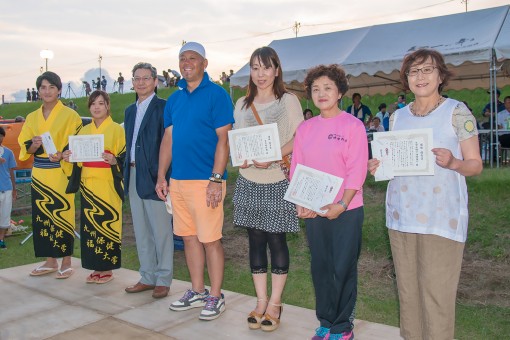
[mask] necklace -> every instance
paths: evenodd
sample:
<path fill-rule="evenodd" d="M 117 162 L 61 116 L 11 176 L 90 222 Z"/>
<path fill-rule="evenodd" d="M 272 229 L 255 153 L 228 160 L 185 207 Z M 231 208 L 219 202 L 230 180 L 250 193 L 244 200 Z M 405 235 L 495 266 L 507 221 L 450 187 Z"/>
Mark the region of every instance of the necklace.
<path fill-rule="evenodd" d="M 424 114 L 417 114 L 414 107 L 415 102 L 412 102 L 409 106 L 409 108 L 413 116 L 422 117 L 428 116 L 444 102 L 445 98 L 441 96 L 437 103 L 426 113 Z"/>

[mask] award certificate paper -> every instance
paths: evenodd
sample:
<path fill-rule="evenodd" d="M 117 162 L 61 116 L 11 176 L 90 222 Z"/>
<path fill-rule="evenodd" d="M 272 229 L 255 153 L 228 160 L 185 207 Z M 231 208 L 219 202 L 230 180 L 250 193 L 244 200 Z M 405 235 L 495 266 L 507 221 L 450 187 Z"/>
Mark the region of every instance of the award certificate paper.
<path fill-rule="evenodd" d="M 70 162 L 85 162 L 104 161 L 102 157 L 102 153 L 104 153 L 104 134 L 96 134 L 94 135 L 81 135 L 69 136 L 69 150 L 72 152 L 70 158 Z"/>
<path fill-rule="evenodd" d="M 231 158 L 233 166 L 241 166 L 246 159 L 249 164 L 253 164 L 253 160 L 260 162 L 265 162 L 282 160 L 279 136 L 276 123 L 272 123 L 245 128 L 232 130 L 228 131 Z"/>
<path fill-rule="evenodd" d="M 47 155 L 53 155 L 57 153 L 57 150 L 52 138 L 49 132 L 44 132 L 46 133 L 41 134 L 42 142 L 44 148 Z"/>
<path fill-rule="evenodd" d="M 392 131 L 373 134 L 374 139 L 372 143 L 372 153 L 374 158 L 382 157 L 382 161 L 376 172 L 376 180 L 392 179 L 391 174 L 396 177 L 401 176 L 434 175 L 435 157 L 432 152 L 433 144 L 432 138 L 433 132 L 431 128 L 423 129 Z"/>
<path fill-rule="evenodd" d="M 322 214 L 327 212 L 319 209 L 328 204 L 333 203 L 335 198 L 339 191 L 344 179 L 315 169 L 299 164 L 295 168 L 292 179 L 283 199 Z"/>

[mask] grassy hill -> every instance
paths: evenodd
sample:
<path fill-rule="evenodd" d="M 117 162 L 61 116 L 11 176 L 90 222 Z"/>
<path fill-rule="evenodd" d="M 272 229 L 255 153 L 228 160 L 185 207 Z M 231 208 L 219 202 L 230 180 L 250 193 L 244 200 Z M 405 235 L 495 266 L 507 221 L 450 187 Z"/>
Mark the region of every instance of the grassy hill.
<path fill-rule="evenodd" d="M 452 98 L 462 101 L 466 101 L 472 109 L 477 119 L 481 118 L 480 113 L 489 100 L 489 96 L 485 89 L 479 89 L 474 90 L 446 91 L 445 94 Z M 114 93 L 109 96 L 111 96 L 111 104 L 112 118 L 117 122 L 122 122 L 125 108 L 134 102 L 136 94 L 132 93 L 122 94 Z M 0 115 L 4 118 L 13 118 L 19 115 L 24 116 L 38 108 L 41 104 L 39 101 L 34 103 L 13 103 L 0 105 Z M 379 104 L 384 103 L 389 105 L 397 101 L 397 94 L 380 95 L 366 96 L 362 98 L 362 102 L 370 108 L 374 115 L 377 111 Z M 87 97 L 71 98 L 78 106 L 77 110 L 80 116 L 90 116 L 87 106 Z M 158 89 L 158 95 L 165 99 L 177 89 L 175 88 Z M 313 104 L 312 100 L 301 99 L 302 108 L 311 108 L 318 115 L 318 110 Z M 237 99 L 245 94 L 244 90 L 236 88 L 233 92 L 233 97 L 234 104 Z M 352 91 L 349 91 L 343 101 L 344 109 L 352 103 L 351 99 Z M 501 101 L 505 96 L 510 95 L 510 86 L 507 86 L 502 89 Z M 412 94 L 407 97 L 408 104 L 413 100 Z M 230 93 L 228 86 L 223 86 L 226 91 Z M 63 103 L 67 103 L 70 99 L 63 99 Z"/>

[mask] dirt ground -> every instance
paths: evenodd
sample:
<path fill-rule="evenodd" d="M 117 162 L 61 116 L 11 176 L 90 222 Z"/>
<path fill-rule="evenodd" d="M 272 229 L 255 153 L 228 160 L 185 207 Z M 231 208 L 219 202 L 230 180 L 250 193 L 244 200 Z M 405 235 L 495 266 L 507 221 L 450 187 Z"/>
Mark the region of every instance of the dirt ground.
<path fill-rule="evenodd" d="M 483 259 L 466 249 L 462 269 L 458 292 L 458 301 L 472 305 L 490 305 L 502 307 L 510 307 L 510 264 Z M 371 291 L 376 291 L 381 296 L 388 296 L 395 293 L 395 283 L 393 265 L 390 259 L 384 258 L 378 258 L 365 252 L 360 256 L 359 267 L 360 276 Z M 226 261 L 232 261 L 242 267 L 248 267 L 248 257 L 246 253 L 248 246 L 246 233 L 242 230 L 234 229 L 231 220 L 227 219 L 224 228 L 224 234 L 223 243 L 225 250 Z M 126 212 L 124 216 L 123 244 L 135 244 L 130 213 Z M 184 252 L 175 252 L 175 261 L 184 260 Z"/>

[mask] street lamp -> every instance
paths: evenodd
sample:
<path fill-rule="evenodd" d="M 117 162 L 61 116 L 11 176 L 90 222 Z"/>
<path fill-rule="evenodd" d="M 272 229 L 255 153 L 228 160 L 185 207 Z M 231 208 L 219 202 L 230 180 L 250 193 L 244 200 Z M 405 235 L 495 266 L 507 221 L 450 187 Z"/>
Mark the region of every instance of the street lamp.
<path fill-rule="evenodd" d="M 52 59 L 54 56 L 54 55 L 53 51 L 47 49 L 40 51 L 40 57 L 43 59 L 45 59 L 46 67 L 46 71 L 48 71 L 48 59 Z"/>

